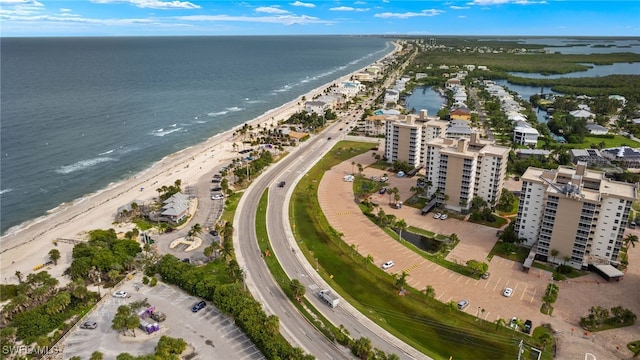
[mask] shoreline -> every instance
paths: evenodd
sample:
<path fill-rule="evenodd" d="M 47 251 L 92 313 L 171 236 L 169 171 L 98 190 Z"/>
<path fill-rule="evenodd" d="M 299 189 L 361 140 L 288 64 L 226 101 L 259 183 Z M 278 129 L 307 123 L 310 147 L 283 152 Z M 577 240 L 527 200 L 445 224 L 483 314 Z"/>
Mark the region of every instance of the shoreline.
<path fill-rule="evenodd" d="M 223 132 L 216 134 L 201 142 L 175 152 L 164 157 L 132 176 L 109 184 L 105 187 L 92 193 L 86 194 L 70 202 L 65 202 L 52 209 L 48 210 L 46 214 L 17 225 L 15 230 L 8 229 L 6 234 L 0 237 L 0 270 L 2 274 L 2 283 L 18 283 L 14 273 L 18 271 L 25 275 L 32 272 L 34 268 L 47 262 L 49 249 L 57 248 L 62 255 L 57 266 L 48 266 L 43 269 L 50 272 L 52 276 L 60 278 L 63 272 L 71 262 L 71 245 L 60 243 L 55 247 L 52 241 L 60 238 L 80 240 L 85 232 L 90 230 L 114 228 L 117 232 L 127 231 L 131 225 L 114 225 L 113 220 L 118 208 L 134 201 L 148 201 L 157 196 L 155 189 L 163 185 L 173 184 L 175 180 L 180 179 L 184 188 L 195 183 L 203 176 L 211 172 L 217 166 L 238 156 L 237 151 L 233 151 L 233 144 L 242 141 L 233 137 L 233 133 L 246 124 L 255 127 L 262 124 L 271 125 L 287 119 L 293 114 L 300 111 L 298 104 L 304 98 L 310 100 L 333 84 L 348 80 L 355 74 L 398 51 L 398 43 L 392 42 L 393 47 L 391 51 L 364 67 L 332 80 L 254 118 Z"/>

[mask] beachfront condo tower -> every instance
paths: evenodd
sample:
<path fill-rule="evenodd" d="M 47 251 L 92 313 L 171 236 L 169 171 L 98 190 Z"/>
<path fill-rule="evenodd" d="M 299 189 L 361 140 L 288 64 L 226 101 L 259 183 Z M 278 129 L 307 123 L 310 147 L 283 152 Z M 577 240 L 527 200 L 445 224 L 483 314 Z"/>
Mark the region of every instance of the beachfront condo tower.
<path fill-rule="evenodd" d="M 637 197 L 637 184 L 614 181 L 605 177 L 603 172 L 587 169 L 586 162 L 579 162 L 575 168 L 560 166 L 556 171 L 529 167 L 521 178 L 522 184 L 518 213 L 514 228 L 518 237 L 525 239 L 527 245 L 532 246 L 537 259 L 558 263 L 565 263 L 576 268 L 585 268 L 589 265 L 606 264 L 618 265 L 619 253 L 623 243 L 623 236 L 627 224 L 632 203 Z"/>

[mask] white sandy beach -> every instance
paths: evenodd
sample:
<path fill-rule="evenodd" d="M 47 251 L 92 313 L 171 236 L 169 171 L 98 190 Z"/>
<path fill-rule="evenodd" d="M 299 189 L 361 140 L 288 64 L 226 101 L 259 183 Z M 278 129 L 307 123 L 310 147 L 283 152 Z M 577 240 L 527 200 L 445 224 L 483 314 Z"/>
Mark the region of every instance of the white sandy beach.
<path fill-rule="evenodd" d="M 55 247 L 62 253 L 57 266 L 42 268 L 64 283 L 63 272 L 71 263 L 71 252 L 73 245 L 69 243 L 58 243 L 57 247 L 52 242 L 57 239 L 84 239 L 84 233 L 89 230 L 114 228 L 117 232 L 126 231 L 131 227 L 120 227 L 112 223 L 118 208 L 134 201 L 147 201 L 157 196 L 156 189 L 164 185 L 170 185 L 180 178 L 184 187 L 193 184 L 219 164 L 239 156 L 233 148 L 233 143 L 241 143 L 240 139 L 232 138 L 237 127 L 226 132 L 216 135 L 204 142 L 170 155 L 134 176 L 70 203 L 64 204 L 53 210 L 47 215 L 25 224 L 17 231 L 7 234 L 0 239 L 0 278 L 3 283 L 17 283 L 16 270 L 25 275 L 34 272 L 34 268 L 48 261 L 48 252 Z M 270 126 L 288 118 L 292 114 L 300 110 L 303 95 L 248 122 L 255 128 L 262 124 Z M 311 99 L 332 84 L 347 80 L 360 69 L 315 89 L 304 95 L 305 99 Z"/>

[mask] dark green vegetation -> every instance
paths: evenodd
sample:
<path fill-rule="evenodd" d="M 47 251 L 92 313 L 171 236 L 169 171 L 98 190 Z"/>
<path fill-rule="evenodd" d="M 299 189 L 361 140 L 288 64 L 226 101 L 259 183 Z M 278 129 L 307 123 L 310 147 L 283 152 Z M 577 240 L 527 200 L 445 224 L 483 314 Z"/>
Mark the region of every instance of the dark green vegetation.
<path fill-rule="evenodd" d="M 627 344 L 627 348 L 632 352 L 634 357 L 638 357 L 639 354 L 640 356 L 640 340 L 636 340 Z"/>
<path fill-rule="evenodd" d="M 11 345 L 20 339 L 25 344 L 31 344 L 35 341 L 38 345 L 45 346 L 54 344 L 73 324 L 67 324 L 66 321 L 75 316 L 81 317 L 97 300 L 98 294 L 88 291 L 85 284 L 82 280 L 73 281 L 63 288 L 57 288 L 58 280 L 52 277 L 45 271 L 30 273 L 24 281 L 19 275 L 20 283 L 17 285 L 3 285 L 1 289 L 3 293 L 3 300 L 10 300 L 2 310 L 2 329 L 0 333 L 0 340 L 3 345 Z"/>
<path fill-rule="evenodd" d="M 85 243 L 81 243 L 74 246 L 72 253 L 73 260 L 71 265 L 66 272 L 73 279 L 81 279 L 95 283 L 102 281 L 113 284 L 119 280 L 123 271 L 127 271 L 132 270 L 135 266 L 135 257 L 142 251 L 139 244 L 136 240 L 118 239 L 114 229 L 108 230 L 93 230 L 89 232 L 89 241 Z"/>
<path fill-rule="evenodd" d="M 373 266 L 344 242 L 338 232 L 330 226 L 322 214 L 316 195 L 318 184 L 326 170 L 368 148 L 366 144 L 353 144 L 341 142 L 301 180 L 292 197 L 291 206 L 292 221 L 295 225 L 294 234 L 297 239 L 304 239 L 301 246 L 309 261 L 314 264 L 316 256 L 321 267 L 321 273 L 332 286 L 343 298 L 386 329 L 424 353 L 439 358 L 474 358 L 513 359 L 517 352 L 517 342 L 521 339 L 529 339 L 502 326 L 497 326 L 457 311 L 455 303 L 443 304 L 414 289 L 408 288 L 404 296 L 398 296 L 398 281 L 393 282 L 389 275 Z"/>
<path fill-rule="evenodd" d="M 632 326 L 636 322 L 637 317 L 631 310 L 623 308 L 619 305 L 608 310 L 599 306 L 589 308 L 589 314 L 585 317 L 581 317 L 580 322 L 582 327 L 590 331 L 599 331 L 628 326 Z"/>

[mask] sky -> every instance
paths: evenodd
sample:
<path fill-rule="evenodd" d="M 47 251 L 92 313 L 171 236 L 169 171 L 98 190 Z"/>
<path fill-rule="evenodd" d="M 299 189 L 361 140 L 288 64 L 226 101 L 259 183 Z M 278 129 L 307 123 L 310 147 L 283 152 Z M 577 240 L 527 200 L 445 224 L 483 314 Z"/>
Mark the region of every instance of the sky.
<path fill-rule="evenodd" d="M 170 0 L 86 0 L 64 1 L 30 0 L 0 0 L 0 36 L 154 36 L 177 35 L 441 35 L 550 36 L 640 36 L 640 0 L 608 1 L 544 0 L 397 1 L 393 0 L 371 1 L 299 0 L 280 1 Z"/>

